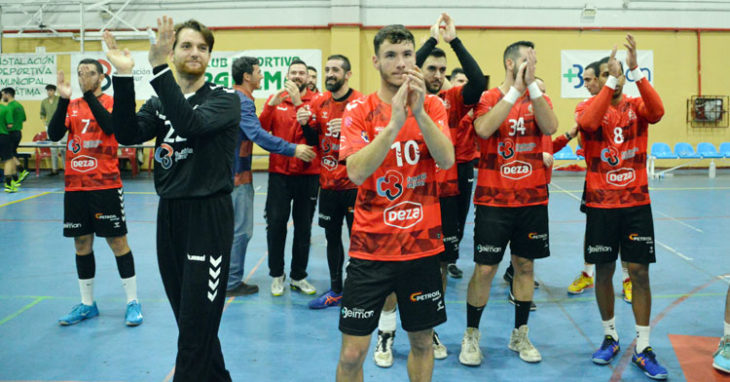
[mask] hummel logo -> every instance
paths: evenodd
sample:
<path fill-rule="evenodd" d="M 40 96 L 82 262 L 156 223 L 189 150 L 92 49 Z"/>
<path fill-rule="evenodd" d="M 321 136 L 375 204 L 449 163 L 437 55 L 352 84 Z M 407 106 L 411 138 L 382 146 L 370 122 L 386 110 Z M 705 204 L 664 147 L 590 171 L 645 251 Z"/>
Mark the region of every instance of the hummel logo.
<path fill-rule="evenodd" d="M 187 255 L 188 260 L 195 261 L 199 261 L 204 262 L 205 260 L 205 256 L 203 255 L 199 255 L 201 256 L 188 254 Z"/>
<path fill-rule="evenodd" d="M 219 264 L 220 264 L 222 260 L 222 256 L 220 256 L 216 259 L 218 260 L 214 259 L 211 255 L 210 260 L 210 262 L 213 267 L 216 268 L 217 268 Z"/>
<path fill-rule="evenodd" d="M 220 270 L 221 270 L 220 268 L 214 271 L 213 269 L 209 269 L 209 275 L 210 275 L 212 279 L 217 279 L 220 274 Z"/>
<path fill-rule="evenodd" d="M 285 106 L 283 107 L 281 106 L 277 106 L 277 109 L 280 110 L 285 111 L 289 109 Z"/>

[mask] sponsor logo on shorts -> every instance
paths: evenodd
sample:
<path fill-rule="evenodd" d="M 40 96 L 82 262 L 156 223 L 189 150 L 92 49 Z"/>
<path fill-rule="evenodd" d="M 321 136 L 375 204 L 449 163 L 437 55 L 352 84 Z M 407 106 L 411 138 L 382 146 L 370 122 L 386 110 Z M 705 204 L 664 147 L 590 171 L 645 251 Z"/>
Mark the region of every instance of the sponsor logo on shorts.
<path fill-rule="evenodd" d="M 436 301 L 440 299 L 441 297 L 441 292 L 437 290 L 436 291 L 430 292 L 425 293 L 421 291 L 413 293 L 410 296 L 410 300 L 413 302 L 422 302 L 428 300 Z"/>
<path fill-rule="evenodd" d="M 492 253 L 496 254 L 501 253 L 502 249 L 502 248 L 497 246 L 487 245 L 478 244 L 476 249 L 478 253 Z"/>
<path fill-rule="evenodd" d="M 331 217 L 327 215 L 325 215 L 321 213 L 319 213 L 319 218 L 320 220 L 329 221 L 331 220 Z"/>
<path fill-rule="evenodd" d="M 86 172 L 91 171 L 97 168 L 98 163 L 96 158 L 91 157 L 82 155 L 71 160 L 71 166 L 75 171 L 80 172 Z"/>
<path fill-rule="evenodd" d="M 337 159 L 333 156 L 329 155 L 322 158 L 321 162 L 322 166 L 323 167 L 329 171 L 333 171 L 338 167 L 338 163 Z"/>
<path fill-rule="evenodd" d="M 651 243 L 653 242 L 653 238 L 649 236 L 639 236 L 639 234 L 633 233 L 628 236 L 629 240 L 643 242 Z"/>
<path fill-rule="evenodd" d="M 374 314 L 374 310 L 369 310 L 367 311 L 361 308 L 354 308 L 350 309 L 343 306 L 341 310 L 341 314 L 344 319 L 350 318 L 355 319 L 368 319 L 372 318 Z"/>
<path fill-rule="evenodd" d="M 535 232 L 532 232 L 528 234 L 528 239 L 533 240 L 546 240 L 548 236 L 548 234 L 547 233 L 539 234 Z"/>
<path fill-rule="evenodd" d="M 606 175 L 606 179 L 607 183 L 617 186 L 622 187 L 626 186 L 634 181 L 636 178 L 635 170 L 631 168 L 622 168 L 610 171 Z"/>
<path fill-rule="evenodd" d="M 66 229 L 74 229 L 81 228 L 81 223 L 75 223 L 67 222 L 69 223 L 64 223 L 63 228 Z"/>
<path fill-rule="evenodd" d="M 113 214 L 105 215 L 102 213 L 97 213 L 94 215 L 96 220 L 101 220 L 118 221 L 120 218 L 116 215 Z"/>
<path fill-rule="evenodd" d="M 610 253 L 612 250 L 612 248 L 608 246 L 600 245 L 588 245 L 587 250 L 588 254 L 605 253 Z"/>
<path fill-rule="evenodd" d="M 423 219 L 423 208 L 421 204 L 409 201 L 405 201 L 384 210 L 384 222 L 386 225 L 402 229 L 411 228 Z"/>
<path fill-rule="evenodd" d="M 501 174 L 502 176 L 510 179 L 517 180 L 528 177 L 532 172 L 532 167 L 530 163 L 525 162 L 517 160 L 501 166 Z"/>

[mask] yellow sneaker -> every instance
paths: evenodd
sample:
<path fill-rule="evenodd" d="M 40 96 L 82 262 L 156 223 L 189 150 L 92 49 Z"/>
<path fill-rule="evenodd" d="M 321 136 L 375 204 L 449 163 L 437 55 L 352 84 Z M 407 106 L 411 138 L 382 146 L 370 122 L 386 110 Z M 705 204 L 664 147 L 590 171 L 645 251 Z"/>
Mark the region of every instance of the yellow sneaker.
<path fill-rule="evenodd" d="M 583 293 L 586 289 L 594 287 L 594 278 L 590 276 L 584 272 L 583 271 L 573 282 L 568 288 L 568 294 L 579 294 Z"/>
<path fill-rule="evenodd" d="M 630 278 L 626 278 L 623 282 L 623 297 L 624 301 L 630 304 L 632 303 L 632 284 Z"/>

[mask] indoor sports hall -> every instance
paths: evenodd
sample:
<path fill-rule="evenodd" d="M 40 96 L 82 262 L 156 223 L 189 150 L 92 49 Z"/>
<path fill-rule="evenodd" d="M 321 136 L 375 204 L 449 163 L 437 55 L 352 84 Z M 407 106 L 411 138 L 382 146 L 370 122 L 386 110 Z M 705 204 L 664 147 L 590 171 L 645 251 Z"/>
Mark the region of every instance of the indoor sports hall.
<path fill-rule="evenodd" d="M 117 154 L 124 193 L 122 211 L 136 271 L 136 295 L 145 321 L 125 326 L 125 294 L 114 253 L 102 236 L 94 240 L 95 273 L 92 296 L 100 315 L 62 326 L 58 320 L 80 301 L 74 239 L 63 236 L 69 173 L 97 164 L 69 159 L 74 145 L 49 141 L 47 127 L 51 118 L 41 110 L 48 101 L 46 85 L 59 85 L 58 71 L 63 71 L 73 99 L 82 96 L 84 58 L 101 63 L 100 86 L 103 94 L 114 95 L 117 65 L 105 53 L 118 47 L 133 58 L 136 110 L 157 94 L 154 81 L 161 73 L 149 60 L 150 45 L 160 45 L 158 18 L 169 16 L 177 23 L 193 18 L 209 27 L 216 39 L 203 75 L 211 87 L 234 87 L 233 61 L 245 55 L 257 58 L 262 77 L 253 97 L 257 115 L 287 87 L 290 64 L 298 58 L 316 70 L 315 92 L 328 92 L 328 56 L 345 55 L 351 64 L 349 86 L 365 95 L 379 91 L 382 77 L 374 63 L 373 40 L 384 25 L 402 24 L 414 34 L 416 50 L 435 34 L 445 54 L 447 76 L 461 61 L 443 37 L 450 24 L 487 79 L 485 90 L 499 87 L 505 78 L 505 47 L 516 41 L 532 41 L 537 59 L 533 65 L 559 123 L 553 139 L 567 133 L 576 123 L 576 105 L 591 97 L 583 78 L 589 64 L 609 56 L 615 46 L 625 80 L 624 95 L 641 98 L 634 76 L 638 73 L 659 93 L 665 111 L 660 121 L 649 125 L 642 170 L 646 173 L 653 217 L 655 263 L 648 268 L 651 285 L 651 347 L 672 381 L 730 381 L 730 375 L 713 367 L 730 321 L 725 302 L 730 282 L 729 236 L 730 212 L 730 80 L 725 52 L 730 43 L 730 1 L 612 0 L 601 2 L 565 0 L 476 1 L 284 0 L 209 1 L 81 0 L 0 0 L 0 88 L 4 89 L 0 112 L 15 99 L 26 113 L 17 154 L 17 175 L 28 171 L 18 182 L 1 167 L 11 185 L 0 197 L 0 381 L 174 381 L 179 328 L 168 299 L 158 263 L 159 191 L 154 182 L 165 162 L 155 138 L 119 147 Z M 434 327 L 449 356 L 434 361 L 431 381 L 644 381 L 650 379 L 631 359 L 637 336 L 632 303 L 625 301 L 620 262 L 613 275 L 615 326 L 622 348 L 606 366 L 592 363 L 592 353 L 602 346 L 604 331 L 593 286 L 574 294 L 567 290 L 584 268 L 586 217 L 580 210 L 586 179 L 586 142 L 570 139 L 566 147 L 552 153 L 548 211 L 550 257 L 534 261 L 534 311 L 529 313 L 530 340 L 543 356 L 540 363 L 527 363 L 508 347 L 516 309 L 509 301 L 510 285 L 502 278 L 510 260 L 500 261 L 480 323 L 481 365 L 464 366 L 459 357 L 466 326 L 469 281 L 475 268 L 475 205 L 470 203 L 456 264 L 464 274 L 457 279 L 449 272 L 443 299 L 448 321 Z M 344 313 L 340 306 L 310 310 L 310 302 L 330 288 L 326 233 L 318 224 L 319 201 L 312 222 L 306 279 L 317 289 L 310 295 L 289 287 L 294 225 L 289 219 L 285 241 L 285 287 L 282 295 L 272 296 L 266 216 L 270 180 L 269 152 L 254 144 L 252 157 L 253 233 L 247 247 L 242 282 L 259 287 L 257 293 L 225 297 L 218 335 L 226 367 L 233 381 L 335 381 L 343 335 L 337 324 Z M 373 357 L 378 337 L 375 329 L 362 368 L 363 381 L 408 381 L 409 339 L 399 317 L 392 345 L 392 367 L 376 367 Z M 606 179 L 621 188 L 642 174 L 620 168 Z M 226 292 L 211 267 L 209 301 Z M 637 68 L 627 67 L 627 33 L 635 40 Z M 342 234 L 346 262 L 350 241 L 346 225 Z M 104 42 L 104 31 L 112 31 L 117 47 Z M 478 183 L 478 164 L 470 190 L 472 199 Z M 643 152 L 617 151 L 622 160 Z M 0 135 L 13 128 L 0 120 Z M 5 101 L 5 88 L 12 88 L 15 96 Z"/>

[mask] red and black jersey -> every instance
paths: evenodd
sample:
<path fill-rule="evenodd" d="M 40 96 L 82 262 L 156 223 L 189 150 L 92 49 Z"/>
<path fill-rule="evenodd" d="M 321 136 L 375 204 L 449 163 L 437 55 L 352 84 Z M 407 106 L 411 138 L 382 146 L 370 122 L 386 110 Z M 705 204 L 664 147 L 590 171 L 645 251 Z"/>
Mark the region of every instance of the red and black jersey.
<path fill-rule="evenodd" d="M 535 205 L 544 205 L 548 203 L 547 180 L 543 158 L 544 144 L 543 139 L 544 135 L 539 128 L 532 107 L 532 103 L 526 93 L 515 102 L 508 115 L 494 134 L 487 139 L 479 138 L 481 155 L 478 166 L 478 176 L 474 199 L 475 204 L 500 207 L 519 207 Z M 502 99 L 503 95 L 499 88 L 493 88 L 483 94 L 475 113 L 475 120 L 488 112 Z M 552 107 L 550 99 L 545 95 L 546 102 Z"/>
<path fill-rule="evenodd" d="M 118 142 L 113 134 L 106 134 L 98 124 L 87 102 L 82 97 L 70 101 L 67 110 L 65 125 L 68 131 L 68 141 L 65 162 L 65 191 L 84 191 L 120 188 L 122 184 L 118 167 Z M 103 94 L 97 98 L 103 108 L 111 113 L 113 105 L 113 97 Z"/>
<path fill-rule="evenodd" d="M 646 167 L 648 135 L 648 125 L 656 123 L 663 117 L 664 109 L 660 97 L 646 79 L 642 79 L 636 83 L 642 97 L 635 98 L 624 95 L 616 105 L 612 105 L 613 89 L 605 85 L 599 94 L 578 105 L 576 109 L 576 120 L 579 126 L 587 164 L 586 183 L 586 203 L 587 207 L 606 208 L 621 208 L 650 204 Z"/>
<path fill-rule="evenodd" d="M 444 102 L 445 107 L 449 116 L 449 126 L 454 143 L 456 163 L 464 163 L 473 160 L 475 136 L 473 128 L 471 124 L 462 124 L 463 118 L 477 105 L 465 105 L 462 91 L 464 86 L 456 86 L 444 91 L 440 91 L 439 96 Z"/>
<path fill-rule="evenodd" d="M 344 100 L 335 100 L 331 92 L 327 91 L 312 101 L 310 109 L 312 113 L 309 123 L 309 126 L 318 132 L 319 142 L 319 150 L 321 154 L 321 159 L 320 184 L 323 189 L 338 190 L 354 189 L 358 187 L 349 180 L 346 167 L 344 163 L 340 163 L 339 155 L 340 147 L 340 132 L 332 132 L 330 128 L 330 121 L 337 119 L 341 119 L 348 103 L 362 97 L 362 93 L 352 89 Z"/>
<path fill-rule="evenodd" d="M 430 153 L 414 116 L 410 113 L 384 160 L 377 170 L 360 185 L 356 201 L 349 253 L 350 257 L 381 261 L 406 261 L 438 254 L 444 250 L 439 201 L 435 176 L 436 164 Z M 348 104 L 341 126 L 340 159 L 343 160 L 366 146 L 389 124 L 391 116 L 391 105 L 381 101 L 376 92 Z M 447 116 L 443 103 L 437 97 L 429 95 L 425 98 L 424 109 L 439 128 L 448 136 Z"/>

